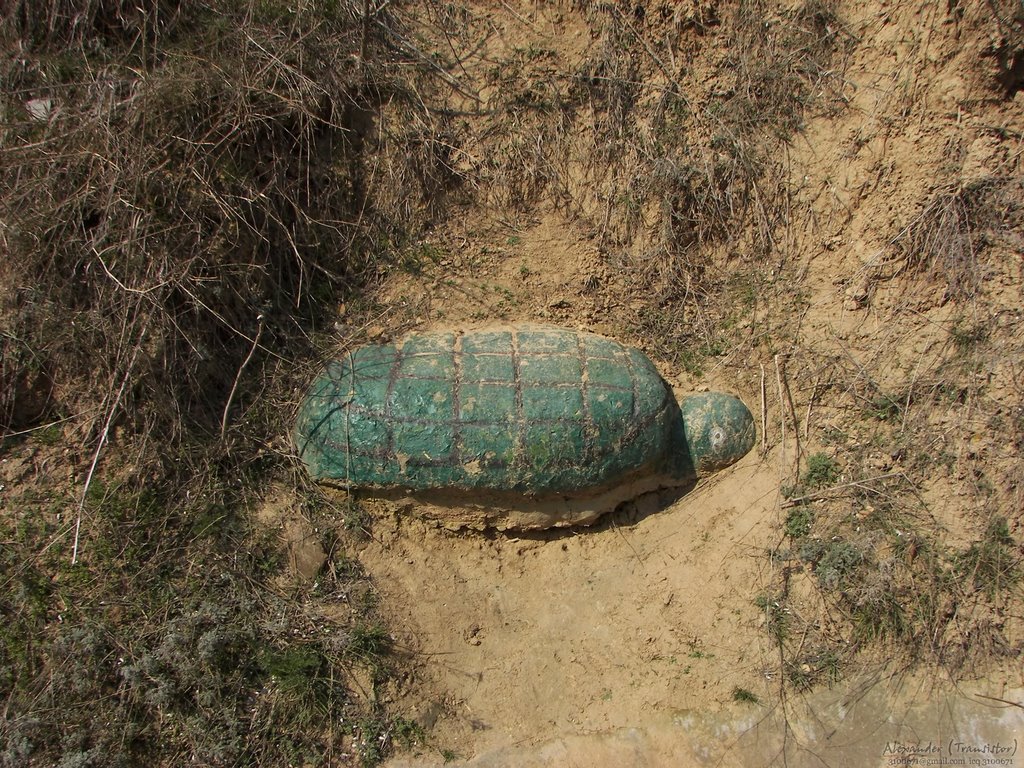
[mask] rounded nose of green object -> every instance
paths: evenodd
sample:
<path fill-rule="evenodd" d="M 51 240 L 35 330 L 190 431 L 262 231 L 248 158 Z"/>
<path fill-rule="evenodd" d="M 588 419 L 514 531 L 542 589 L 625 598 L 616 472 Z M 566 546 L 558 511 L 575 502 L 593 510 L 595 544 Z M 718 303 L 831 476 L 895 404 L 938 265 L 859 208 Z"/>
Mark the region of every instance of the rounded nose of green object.
<path fill-rule="evenodd" d="M 740 459 L 754 446 L 755 432 L 753 416 L 744 403 L 734 396 L 721 393 L 701 393 L 683 399 L 680 406 L 685 432 L 686 443 L 697 475 L 702 476 L 730 465 Z"/>

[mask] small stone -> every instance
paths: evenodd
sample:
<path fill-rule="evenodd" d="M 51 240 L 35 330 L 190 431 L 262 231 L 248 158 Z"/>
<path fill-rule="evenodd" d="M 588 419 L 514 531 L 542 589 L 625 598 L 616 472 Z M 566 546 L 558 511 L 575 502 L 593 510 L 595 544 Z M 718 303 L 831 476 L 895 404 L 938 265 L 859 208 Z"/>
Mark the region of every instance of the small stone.
<path fill-rule="evenodd" d="M 844 308 L 848 310 L 857 310 L 863 308 L 867 303 L 869 298 L 872 285 L 871 279 L 865 275 L 859 280 L 848 287 L 845 292 L 844 304 Z"/>
<path fill-rule="evenodd" d="M 46 97 L 42 98 L 32 99 L 25 102 L 25 107 L 31 117 L 35 120 L 42 122 L 48 121 L 55 112 L 53 99 Z"/>
<path fill-rule="evenodd" d="M 473 623 L 464 634 L 465 639 L 467 643 L 473 646 L 480 646 L 483 638 L 480 637 L 481 629 L 478 623 Z"/>

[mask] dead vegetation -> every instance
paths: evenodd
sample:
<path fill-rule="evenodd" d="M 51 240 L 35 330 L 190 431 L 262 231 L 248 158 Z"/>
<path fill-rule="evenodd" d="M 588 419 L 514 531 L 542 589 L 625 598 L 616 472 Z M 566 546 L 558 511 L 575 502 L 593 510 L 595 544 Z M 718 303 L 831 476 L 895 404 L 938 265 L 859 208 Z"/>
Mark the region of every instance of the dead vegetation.
<path fill-rule="evenodd" d="M 807 2 L 784 11 L 750 0 L 731 9 L 686 15 L 622 3 L 583 3 L 584 34 L 593 40 L 582 63 L 568 67 L 556 51 L 541 44 L 518 47 L 487 67 L 479 124 L 465 134 L 467 174 L 475 199 L 521 217 L 546 204 L 562 210 L 593 234 L 610 269 L 628 277 L 629 288 L 644 304 L 622 329 L 644 340 L 660 358 L 698 370 L 700 358 L 720 347 L 722 317 L 713 298 L 741 283 L 758 284 L 790 256 L 779 234 L 791 206 L 786 147 L 808 110 L 827 111 L 842 103 L 843 58 L 856 42 L 831 3 Z M 444 40 L 456 40 L 459 52 L 485 46 L 492 31 L 468 9 L 456 26 L 444 28 Z M 712 59 L 711 69 L 695 66 L 689 56 Z M 454 56 L 449 67 L 456 73 L 461 65 Z"/>
<path fill-rule="evenodd" d="M 274 476 L 295 483 L 286 442 L 293 387 L 316 362 L 340 301 L 372 307 L 372 289 L 426 216 L 414 202 L 435 195 L 448 180 L 440 129 L 421 108 L 431 75 L 396 44 L 402 29 L 386 10 L 345 3 L 56 1 L 5 5 L 1 34 L 11 55 L 3 65 L 0 231 L 4 246 L 0 407 L 5 459 L 0 697 L 3 712 L 1 762 L 7 765 L 281 764 L 308 758 L 376 761 L 386 752 L 394 723 L 371 694 L 355 693 L 354 673 L 372 688 L 387 677 L 387 637 L 370 602 L 353 601 L 351 621 L 331 621 L 305 607 L 315 591 L 366 592 L 357 571 L 338 573 L 341 550 L 333 547 L 331 573 L 287 596 L 273 591 L 281 545 L 252 522 L 252 510 Z M 375 128 L 375 113 L 384 101 L 415 116 L 396 131 Z"/>
<path fill-rule="evenodd" d="M 608 128 L 594 140 L 620 158 L 617 174 L 600 187 L 601 237 L 611 264 L 632 275 L 637 292 L 652 294 L 648 307 L 634 320 L 633 333 L 656 341 L 655 354 L 699 372 L 699 359 L 720 350 L 729 317 L 720 313 L 722 293 L 759 284 L 788 258 L 786 243 L 777 239 L 790 207 L 786 144 L 809 109 L 824 110 L 840 95 L 843 53 L 853 41 L 832 6 L 813 2 L 776 15 L 757 2 L 739 4 L 716 37 L 723 53 L 712 73 L 690 70 L 682 60 L 668 66 L 673 39 L 664 41 L 664 51 L 647 41 L 644 30 L 625 24 L 629 40 L 609 49 L 632 52 L 634 59 L 653 62 L 642 94 L 638 94 L 632 114 L 626 115 L 615 99 L 600 101 L 601 91 L 591 94 L 592 107 L 609 121 Z M 613 35 L 614 19 L 609 19 L 604 34 Z"/>
<path fill-rule="evenodd" d="M 405 96 L 419 73 L 375 62 L 396 55 L 377 31 L 367 40 L 356 8 L 287 7 L 264 3 L 227 8 L 200 5 L 189 12 L 156 4 L 143 16 L 138 8 L 88 4 L 72 13 L 55 6 L 47 18 L 22 3 L 7 20 L 7 34 L 23 43 L 23 52 L 4 72 L 7 111 L 4 220 L 14 294 L 6 299 L 21 323 L 9 329 L 6 357 L 19 355 L 53 382 L 51 414 L 62 417 L 96 402 L 97 391 L 116 393 L 122 380 L 133 381 L 116 410 L 175 441 L 182 430 L 218 432 L 225 411 L 243 412 L 252 398 L 244 388 L 228 402 L 239 369 L 251 350 L 254 369 L 278 359 L 267 350 L 311 348 L 306 334 L 332 300 L 375 280 L 390 254 L 380 243 L 401 242 L 419 218 L 406 202 L 437 192 L 436 169 L 444 163 L 433 145 L 409 159 L 407 175 L 379 178 L 366 143 L 377 101 Z M 419 136 L 437 131 L 421 122 L 380 144 L 384 156 L 399 156 Z M 10 401 L 4 405 L 11 417 L 21 406 Z M 372 19 L 374 31 L 389 19 Z"/>
<path fill-rule="evenodd" d="M 948 186 L 934 192 L 919 215 L 900 235 L 894 243 L 904 261 L 903 267 L 913 274 L 923 276 L 928 284 L 945 283 L 945 298 L 960 301 L 973 299 L 983 287 L 986 273 L 982 252 L 988 247 L 1009 236 L 1019 240 L 1020 234 L 1011 232 L 1011 222 L 1018 222 L 1023 200 L 1020 179 L 1007 176 L 995 176 L 976 181 L 969 185 Z"/>

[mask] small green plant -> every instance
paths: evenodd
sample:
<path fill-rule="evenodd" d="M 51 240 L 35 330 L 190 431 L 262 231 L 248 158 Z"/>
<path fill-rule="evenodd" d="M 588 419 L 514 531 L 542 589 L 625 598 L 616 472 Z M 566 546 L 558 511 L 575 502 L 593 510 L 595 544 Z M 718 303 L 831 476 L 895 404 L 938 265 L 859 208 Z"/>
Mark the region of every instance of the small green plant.
<path fill-rule="evenodd" d="M 246 553 L 246 559 L 253 572 L 262 577 L 270 577 L 281 571 L 286 562 L 286 550 L 282 546 L 277 532 L 268 528 L 258 532 L 253 536 L 251 544 Z"/>
<path fill-rule="evenodd" d="M 987 324 L 963 324 L 957 321 L 949 332 L 950 338 L 959 352 L 965 354 L 973 351 L 990 338 L 991 330 Z"/>
<path fill-rule="evenodd" d="M 870 400 L 867 410 L 869 415 L 877 420 L 889 423 L 894 423 L 899 420 L 903 411 L 903 404 L 897 399 L 884 393 L 880 393 Z"/>
<path fill-rule="evenodd" d="M 350 632 L 346 649 L 347 653 L 352 656 L 367 661 L 372 661 L 378 659 L 388 652 L 390 647 L 391 639 L 386 629 L 379 625 L 357 625 Z"/>
<path fill-rule="evenodd" d="M 230 527 L 231 513 L 221 504 L 211 504 L 197 512 L 192 520 L 190 527 L 191 534 L 197 538 L 207 536 L 214 540 Z"/>
<path fill-rule="evenodd" d="M 817 563 L 816 571 L 820 584 L 829 589 L 842 589 L 847 583 L 850 577 L 864 561 L 864 554 L 850 542 L 840 539 L 829 543 Z"/>
<path fill-rule="evenodd" d="M 35 434 L 35 439 L 39 444 L 50 447 L 58 445 L 63 439 L 63 432 L 59 425 L 51 425 L 42 429 Z"/>
<path fill-rule="evenodd" d="M 423 726 L 413 720 L 399 716 L 394 719 L 392 726 L 392 730 L 396 741 L 406 749 L 421 743 L 425 741 L 426 735 Z"/>
<path fill-rule="evenodd" d="M 798 690 L 808 690 L 821 682 L 834 682 L 839 678 L 840 659 L 836 652 L 828 648 L 818 651 L 812 651 L 792 660 L 786 662 L 784 670 L 787 680 Z"/>
<path fill-rule="evenodd" d="M 840 468 L 835 459 L 824 453 L 815 453 L 807 457 L 807 467 L 803 479 L 803 484 L 810 489 L 820 489 L 834 484 L 840 476 Z"/>
<path fill-rule="evenodd" d="M 350 494 L 343 505 L 343 524 L 346 531 L 364 536 L 368 536 L 372 526 L 372 517 L 363 505 L 355 498 Z"/>
<path fill-rule="evenodd" d="M 853 614 L 855 633 L 859 638 L 867 640 L 879 640 L 885 638 L 901 638 L 911 632 L 912 628 L 900 597 L 890 585 L 886 587 L 866 590 L 856 602 Z"/>
<path fill-rule="evenodd" d="M 759 704 L 760 700 L 758 696 L 747 689 L 740 687 L 734 687 L 732 694 L 733 701 L 740 703 Z"/>
<path fill-rule="evenodd" d="M 679 361 L 685 371 L 691 376 L 697 378 L 702 377 L 704 372 L 703 363 L 703 357 L 697 352 L 689 349 L 682 351 L 679 355 Z"/>
<path fill-rule="evenodd" d="M 312 689 L 314 682 L 325 662 L 318 649 L 308 645 L 290 647 L 280 650 L 272 650 L 265 653 L 262 660 L 262 665 L 284 692 L 303 694 Z"/>
<path fill-rule="evenodd" d="M 808 505 L 801 505 L 790 509 L 784 527 L 786 534 L 795 539 L 799 539 L 807 536 L 811 529 L 814 518 L 813 510 Z"/>
<path fill-rule="evenodd" d="M 811 669 L 805 665 L 794 663 L 789 663 L 785 665 L 786 678 L 789 682 L 796 690 L 803 691 L 811 689 L 814 684 L 814 680 Z"/>
<path fill-rule="evenodd" d="M 435 245 L 425 242 L 420 242 L 403 249 L 400 253 L 397 260 L 400 268 L 411 275 L 417 276 L 423 274 L 427 268 L 440 262 L 443 256 L 442 250 Z"/>
<path fill-rule="evenodd" d="M 376 768 L 383 760 L 385 756 L 385 747 L 388 739 L 389 731 L 388 723 L 379 715 L 365 717 L 356 728 L 356 746 L 359 756 L 361 768 Z"/>
<path fill-rule="evenodd" d="M 842 430 L 835 426 L 827 425 L 821 429 L 821 441 L 824 445 L 843 446 L 849 441 L 849 436 Z"/>

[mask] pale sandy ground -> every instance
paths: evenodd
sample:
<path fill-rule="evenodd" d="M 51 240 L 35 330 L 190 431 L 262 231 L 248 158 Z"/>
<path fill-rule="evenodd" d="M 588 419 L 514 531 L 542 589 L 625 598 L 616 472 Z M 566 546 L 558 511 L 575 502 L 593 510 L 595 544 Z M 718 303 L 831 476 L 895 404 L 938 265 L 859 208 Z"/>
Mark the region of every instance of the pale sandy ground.
<path fill-rule="evenodd" d="M 1020 733 L 1024 732 L 1024 713 L 1018 706 L 992 700 L 973 690 L 902 678 L 880 679 L 872 675 L 834 691 L 826 690 L 782 706 L 704 713 L 689 712 L 655 720 L 642 726 L 595 734 L 572 734 L 535 746 L 498 748 L 466 761 L 445 762 L 436 756 L 402 756 L 389 762 L 390 768 L 424 768 L 443 764 L 479 768 L 685 768 L 689 766 L 717 766 L 721 768 L 760 768 L 775 765 L 809 768 L 844 766 L 871 768 L 898 765 L 962 765 L 1019 766 Z M 1024 689 L 1003 690 L 1006 700 L 1021 701 Z"/>

